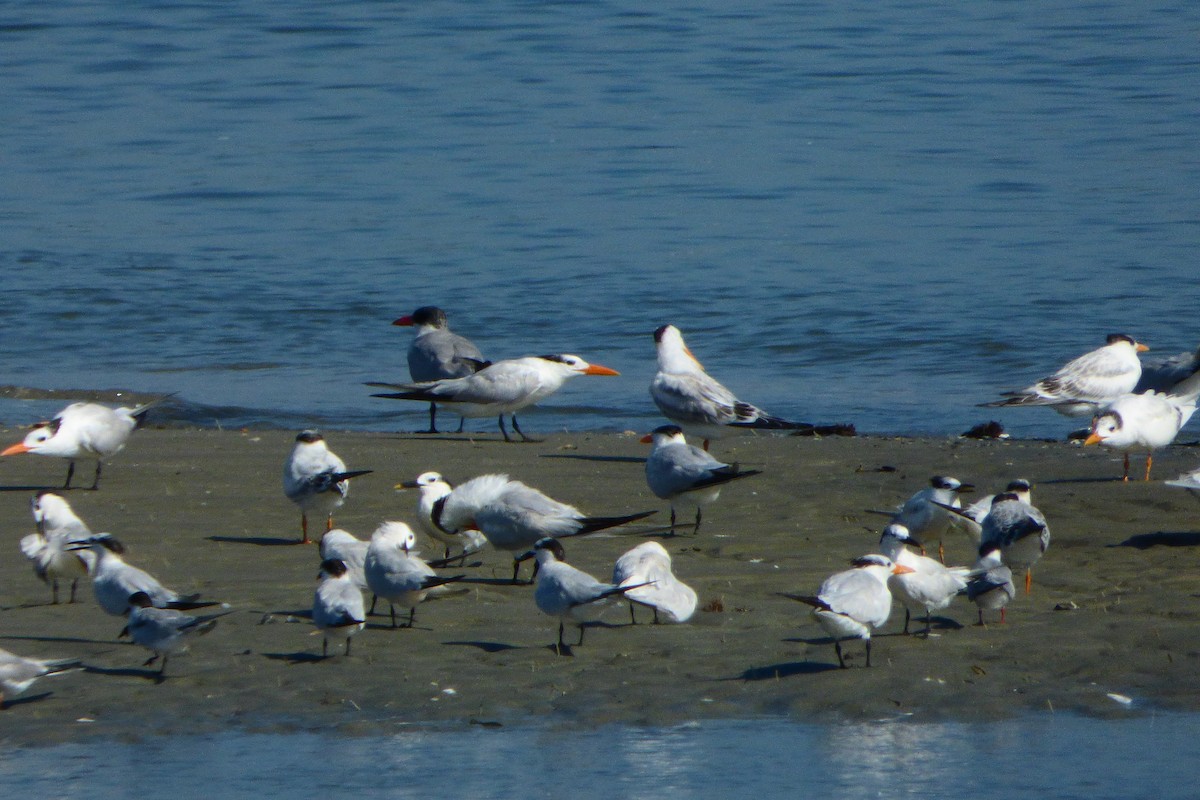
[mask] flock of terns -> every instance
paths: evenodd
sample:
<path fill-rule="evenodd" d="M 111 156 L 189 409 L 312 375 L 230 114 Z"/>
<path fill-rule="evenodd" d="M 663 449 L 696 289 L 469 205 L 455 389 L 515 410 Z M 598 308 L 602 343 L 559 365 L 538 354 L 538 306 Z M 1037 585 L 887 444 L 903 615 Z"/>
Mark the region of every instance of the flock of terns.
<path fill-rule="evenodd" d="M 340 641 L 346 654 L 380 599 L 388 602 L 393 628 L 399 606 L 412 626 L 417 606 L 429 596 L 453 591 L 462 576 L 437 573 L 488 545 L 512 554 L 514 583 L 524 562 L 533 560 L 536 608 L 559 621 L 557 653 L 570 653 L 563 635 L 568 624 L 578 629 L 578 645 L 601 604 L 616 597 L 653 610 L 654 621 L 685 622 L 696 612 L 697 593 L 674 575 L 670 556 L 660 542 L 646 541 L 618 558 L 610 581 L 600 580 L 568 564 L 562 540 L 640 520 L 652 513 L 593 517 L 504 474 L 487 474 L 453 486 L 433 471 L 395 488 L 417 490 L 417 527 L 445 548 L 442 560 L 422 560 L 414 531 L 404 522 L 384 521 L 366 542 L 333 526 L 333 513 L 346 499 L 351 480 L 370 470 L 349 470 L 315 430 L 299 433 L 283 470 L 284 493 L 301 510 L 301 542 L 309 543 L 309 514 L 324 516 L 319 582 L 313 599 L 312 622 L 323 635 L 323 656 Z M 932 614 L 962 595 L 977 605 L 980 625 L 989 611 L 1005 620 L 1005 606 L 1017 593 L 1012 571 L 1025 571 L 1025 591 L 1030 592 L 1032 569 L 1051 543 L 1045 516 L 1031 503 L 1031 485 L 1019 478 L 997 493 L 964 509 L 959 495 L 975 488 L 949 476 L 933 476 L 929 485 L 888 515 L 877 552 L 853 560 L 851 568 L 828 577 L 814 595 L 788 595 L 812 607 L 812 615 L 833 640 L 840 667 L 846 667 L 841 642 L 861 638 L 869 667 L 871 632 L 887 622 L 895 599 L 905 608 L 905 634 L 914 615 L 924 617 L 927 634 Z M 695 512 L 692 533 L 702 526 L 701 507 L 716 500 L 725 485 L 760 473 L 722 462 L 708 452 L 710 440 L 743 429 L 790 431 L 795 434 L 854 435 L 853 426 L 789 422 L 741 400 L 706 372 L 672 324 L 655 330 L 658 366 L 649 394 L 669 421 L 642 439 L 653 445 L 644 470 L 651 493 L 671 504 L 671 533 L 676 532 L 677 508 Z M 1200 351 L 1144 367 L 1138 354 L 1147 348 L 1125 334 L 1112 334 L 1104 346 L 1072 360 L 1051 376 L 987 406 L 1048 406 L 1066 415 L 1093 417 L 1083 440 L 1125 453 L 1125 481 L 1129 478 L 1129 453 L 1146 453 L 1145 480 L 1149 480 L 1153 451 L 1170 444 L 1195 411 L 1200 391 Z M 76 600 L 77 580 L 88 576 L 101 609 L 127 621 L 122 633 L 150 651 L 162 678 L 170 655 L 186 650 L 191 639 L 212 629 L 229 608 L 202 615 L 186 613 L 219 604 L 174 592 L 123 559 L 124 547 L 109 533 L 94 534 L 59 493 L 46 491 L 32 498 L 32 513 L 38 529 L 19 544 L 58 603 L 60 582 L 70 581 L 70 603 Z M 449 330 L 444 311 L 430 305 L 394 322 L 416 330 L 407 354 L 412 384 L 368 384 L 390 390 L 375 397 L 429 402 L 429 432 L 435 432 L 439 407 L 466 417 L 497 417 L 504 440 L 511 441 L 504 419 L 526 441 L 515 414 L 552 394 L 573 377 L 615 375 L 616 371 L 565 353 L 489 362 L 471 342 Z M 155 403 L 116 409 L 93 403 L 73 403 L 1 453 L 0 457 L 28 453 L 67 459 L 65 489 L 70 488 L 77 460 L 95 462 L 92 490 L 98 488 L 102 462 L 121 449 Z M 78 660 L 31 660 L 0 650 L 0 703 L 24 691 L 39 677 L 78 667 Z M 971 566 L 945 566 L 942 538 L 953 527 L 967 532 L 978 544 L 978 560 Z M 1200 468 L 1167 484 L 1200 491 Z M 687 443 L 687 433 L 703 439 L 703 448 Z M 939 558 L 924 554 L 936 542 Z"/>

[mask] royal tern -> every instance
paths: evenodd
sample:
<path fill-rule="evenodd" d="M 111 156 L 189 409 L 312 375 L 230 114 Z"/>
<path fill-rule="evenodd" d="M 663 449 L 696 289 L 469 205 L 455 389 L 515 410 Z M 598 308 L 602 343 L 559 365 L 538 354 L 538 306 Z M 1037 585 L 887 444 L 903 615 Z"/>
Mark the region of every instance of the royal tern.
<path fill-rule="evenodd" d="M 687 443 L 681 428 L 676 425 L 664 425 L 641 439 L 642 443 L 653 443 L 653 448 L 645 466 L 646 481 L 652 492 L 660 498 L 671 502 L 671 533 L 675 531 L 676 505 L 695 506 L 695 522 L 693 534 L 697 534 L 701 523 L 701 506 L 716 501 L 723 485 L 734 480 L 759 474 L 759 470 L 740 470 L 738 465 L 720 462 L 703 450 Z"/>
<path fill-rule="evenodd" d="M 356 584 L 346 564 L 341 559 L 326 559 L 320 564 L 319 583 L 314 595 L 312 614 L 313 623 L 323 635 L 322 657 L 328 657 L 328 645 L 331 638 L 344 640 L 344 655 L 350 656 L 350 638 L 364 628 L 366 616 L 361 588 Z"/>
<path fill-rule="evenodd" d="M 909 573 L 913 569 L 894 563 L 884 555 L 872 554 L 852 560 L 853 569 L 835 573 L 823 582 L 816 596 L 788 596 L 813 607 L 813 615 L 822 628 L 833 638 L 840 668 L 846 668 L 841 645 L 842 640 L 854 638 L 863 639 L 866 645 L 866 666 L 871 667 L 871 630 L 885 624 L 891 612 L 892 599 L 888 584 L 889 576 Z"/>
<path fill-rule="evenodd" d="M 931 631 L 931 613 L 947 607 L 955 597 L 963 591 L 966 586 L 969 569 L 965 567 L 947 567 L 938 560 L 911 552 L 907 545 L 921 547 L 921 542 L 913 537 L 908 529 L 901 524 L 893 523 L 884 528 L 880 542 L 881 553 L 889 558 L 896 564 L 911 568 L 911 572 L 888 576 L 888 586 L 893 596 L 900 601 L 905 610 L 904 634 L 909 633 L 910 615 L 923 612 L 925 619 L 924 635 L 928 636 Z"/>
<path fill-rule="evenodd" d="M 142 666 L 148 666 L 160 659 L 159 680 L 163 679 L 169 656 L 187 651 L 192 638 L 209 633 L 216 625 L 218 618 L 233 612 L 228 610 L 199 617 L 195 617 L 171 608 L 156 607 L 150 595 L 145 592 L 136 592 L 129 599 L 130 610 L 127 628 L 128 633 L 133 642 L 151 651 L 153 655 Z"/>
<path fill-rule="evenodd" d="M 808 423 L 793 422 L 771 415 L 757 407 L 739 400 L 730 390 L 707 374 L 703 367 L 688 349 L 678 328 L 672 325 L 664 325 L 653 332 L 657 350 L 658 370 L 650 386 L 651 397 L 664 416 L 687 431 L 703 437 L 706 451 L 711 439 L 728 433 L 728 428 L 819 432 L 818 427 Z M 826 432 L 853 435 L 853 426 L 828 426 Z"/>
<path fill-rule="evenodd" d="M 42 660 L 22 657 L 0 648 L 0 708 L 5 708 L 8 701 L 24 692 L 40 677 L 61 673 L 81 667 L 81 662 L 77 659 Z"/>
<path fill-rule="evenodd" d="M 371 470 L 346 471 L 346 463 L 329 449 L 323 437 L 314 430 L 306 430 L 297 435 L 295 445 L 283 468 L 283 486 L 285 495 L 301 509 L 302 544 L 310 543 L 308 532 L 307 514 L 311 509 L 327 515 L 326 532 L 333 528 L 333 511 L 342 505 L 348 492 L 350 479 L 370 473 Z"/>
<path fill-rule="evenodd" d="M 114 409 L 100 404 L 80 402 L 69 405 L 56 414 L 50 421 L 38 423 L 25 437 L 21 443 L 15 444 L 0 452 L 0 457 L 28 453 L 67 459 L 69 463 L 64 489 L 69 489 L 77 461 L 95 461 L 95 475 L 91 489 L 97 490 L 102 467 L 102 461 L 123 449 L 134 430 L 142 425 L 149 410 L 167 398 L 160 398 L 133 408 L 121 407 Z"/>
<path fill-rule="evenodd" d="M 578 646 L 583 644 L 585 624 L 598 616 L 604 601 L 611 597 L 622 595 L 646 585 L 644 582 L 619 586 L 602 582 L 567 563 L 563 546 L 557 539 L 546 537 L 535 543 L 533 549 L 520 556 L 519 561 L 536 558 L 538 566 L 534 596 L 537 608 L 544 613 L 559 620 L 558 640 L 555 649 L 560 656 L 566 646 L 563 640 L 564 626 L 567 622 L 579 628 Z"/>
<path fill-rule="evenodd" d="M 930 486 L 915 493 L 902 504 L 891 516 L 890 523 L 904 526 L 913 537 L 923 543 L 937 542 L 939 557 L 944 563 L 944 535 L 952 525 L 961 525 L 951 513 L 941 506 L 947 505 L 955 509 L 961 508 L 960 494 L 975 490 L 973 485 L 963 483 L 954 477 L 935 475 L 930 478 Z"/>
<path fill-rule="evenodd" d="M 466 556 L 479 551 L 487 541 L 478 530 L 465 529 L 450 533 L 436 525 L 433 518 L 434 510 L 440 500 L 450 494 L 454 487 L 439 473 L 430 471 L 420 474 L 416 479 L 398 484 L 394 488 L 398 491 L 409 489 L 418 489 L 417 520 L 423 532 L 444 545 L 444 560 L 449 560 L 452 546 L 461 548 L 461 561 L 465 561 Z"/>
<path fill-rule="evenodd" d="M 1141 377 L 1131 393 L 1138 394 L 1150 390 L 1162 393 L 1172 393 L 1176 386 L 1200 370 L 1200 347 L 1196 351 L 1152 359 L 1145 359 L 1142 363 Z"/>
<path fill-rule="evenodd" d="M 1151 390 L 1140 394 L 1126 394 L 1116 400 L 1093 418 L 1090 435 L 1084 440 L 1084 445 L 1099 444 L 1124 452 L 1123 480 L 1129 481 L 1130 452 L 1146 452 L 1145 481 L 1150 480 L 1153 451 L 1172 443 L 1180 431 L 1196 411 L 1197 398 L 1200 393 L 1200 373 L 1196 373 L 1175 386 L 1171 394 L 1161 394 Z"/>
<path fill-rule="evenodd" d="M 210 601 L 199 601 L 196 595 L 184 597 L 165 587 L 150 574 L 125 562 L 122 556 L 125 552 L 124 546 L 114 537 L 107 533 L 98 533 L 86 539 L 68 544 L 68 550 L 89 550 L 95 556 L 91 574 L 93 588 L 97 602 L 106 613 L 115 616 L 123 616 L 129 611 L 131 598 L 138 593 L 145 593 L 157 608 L 190 609 L 216 605 Z"/>
<path fill-rule="evenodd" d="M 697 593 L 673 574 L 671 557 L 659 542 L 649 541 L 638 545 L 620 556 L 614 566 L 612 584 L 619 586 L 637 586 L 626 591 L 625 598 L 629 601 L 631 621 L 635 623 L 634 604 L 643 605 L 653 609 L 655 625 L 659 623 L 659 610 L 671 622 L 680 623 L 685 622 L 693 616 L 697 603 Z"/>
<path fill-rule="evenodd" d="M 1065 416 L 1082 416 L 1094 414 L 1121 396 L 1132 391 L 1141 376 L 1142 366 L 1137 353 L 1147 351 L 1147 347 L 1126 334 L 1117 333 L 1108 335 L 1106 345 L 1070 361 L 1055 373 L 1022 390 L 1005 392 L 1006 399 L 982 404 L 987 407 L 1030 406 L 1049 406 Z"/>
<path fill-rule="evenodd" d="M 61 496 L 50 492 L 40 492 L 32 498 L 31 509 L 38 531 L 20 539 L 20 547 L 24 555 L 32 561 L 36 575 L 51 587 L 53 605 L 58 603 L 59 579 L 71 579 L 69 604 L 75 602 L 78 579 L 88 574 L 94 557 L 90 550 L 69 550 L 68 545 L 72 542 L 88 538 L 93 534 Z"/>
<path fill-rule="evenodd" d="M 372 534 L 364 565 L 364 570 L 368 586 L 377 596 L 389 601 L 392 627 L 397 627 L 395 609 L 397 605 L 410 610 L 407 627 L 413 627 L 416 607 L 435 589 L 448 583 L 460 580 L 465 576 L 440 577 L 414 550 L 416 539 L 410 527 L 403 522 L 385 521 Z"/>
<path fill-rule="evenodd" d="M 510 441 L 504 422 L 504 414 L 510 414 L 514 431 L 526 441 L 531 441 L 518 427 L 516 412 L 536 403 L 558 391 L 566 380 L 582 375 L 619 375 L 618 371 L 602 366 L 588 363 L 575 354 L 534 356 L 498 361 L 466 377 L 411 384 L 368 383 L 373 387 L 398 389 L 399 391 L 371 395 L 383 398 L 425 401 L 448 405 L 464 417 L 482 417 L 498 415 L 500 429 L 506 441 Z"/>
<path fill-rule="evenodd" d="M 978 625 L 984 626 L 984 611 L 1000 610 L 1000 620 L 1002 624 L 1006 621 L 1005 608 L 1016 592 L 1011 569 L 1003 563 L 1001 550 L 996 544 L 990 543 L 980 546 L 979 559 L 972 570 L 965 591 L 968 598 L 978 606 Z"/>
<path fill-rule="evenodd" d="M 526 550 L 545 537 L 559 538 L 590 533 L 645 518 L 656 512 L 652 511 L 620 516 L 602 517 L 588 517 L 576 508 L 558 501 L 519 481 L 510 480 L 507 475 L 491 474 L 474 478 L 453 489 L 450 494 L 435 502 L 432 514 L 433 523 L 447 532 L 458 532 L 473 528 L 481 532 L 494 548 L 517 554 Z M 517 579 L 520 560 L 514 560 L 514 583 Z"/>
<path fill-rule="evenodd" d="M 413 382 L 420 383 L 468 376 L 489 365 L 478 348 L 466 338 L 452 332 L 449 328 L 445 312 L 436 306 L 424 306 L 394 321 L 393 325 L 415 327 L 414 337 L 408 349 L 407 358 L 410 375 Z M 430 402 L 430 427 L 427 433 L 437 433 L 436 424 L 437 403 Z M 462 419 L 458 432 L 462 431 Z"/>
<path fill-rule="evenodd" d="M 1025 592 L 1030 594 L 1032 582 L 1032 566 L 1038 562 L 1049 546 L 1051 537 L 1044 515 L 1035 507 L 1024 501 L 1015 493 L 1004 492 L 995 496 L 991 509 L 982 524 L 980 547 L 994 546 L 1000 549 L 1003 562 L 1012 569 L 1025 571 Z"/>

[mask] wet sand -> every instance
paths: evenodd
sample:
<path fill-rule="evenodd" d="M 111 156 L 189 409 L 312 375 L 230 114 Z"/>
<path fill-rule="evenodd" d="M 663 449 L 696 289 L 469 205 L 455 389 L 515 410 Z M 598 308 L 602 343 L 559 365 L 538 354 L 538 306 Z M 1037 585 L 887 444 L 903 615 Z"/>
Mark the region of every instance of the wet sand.
<path fill-rule="evenodd" d="M 1142 709 L 1200 709 L 1200 498 L 1160 483 L 1200 464 L 1198 449 L 1174 446 L 1155 457 L 1155 482 L 1119 483 L 1120 459 L 1107 451 L 1061 443 L 882 438 L 745 437 L 714 442 L 714 454 L 764 474 L 733 484 L 707 509 L 700 535 L 663 536 L 661 527 L 641 525 L 565 543 L 570 562 L 605 579 L 616 557 L 648 535 L 662 537 L 680 577 L 697 590 L 703 610 L 685 625 L 631 625 L 625 604 L 614 604 L 569 657 L 554 653 L 557 622 L 537 612 L 529 586 L 510 586 L 511 559 L 490 548 L 468 560 L 462 592 L 418 607 L 415 629 L 390 629 L 387 616 L 375 615 L 354 642 L 353 655 L 320 659 L 321 640 L 308 621 L 318 562 L 317 548 L 297 545 L 300 513 L 282 494 L 279 476 L 294 435 L 283 431 L 143 430 L 107 465 L 100 491 L 68 491 L 72 506 L 94 531 L 110 531 L 128 546 L 127 558 L 175 589 L 229 602 L 234 611 L 186 654 L 173 658 L 161 684 L 143 649 L 117 640 L 123 622 L 100 611 L 85 580 L 75 605 L 53 605 L 16 545 L 34 527 L 27 506 L 34 491 L 61 485 L 66 465 L 56 459 L 22 456 L 0 460 L 0 515 L 8 542 L 0 569 L 0 646 L 26 656 L 82 658 L 86 670 L 42 680 L 0 714 L 0 738 L 23 743 L 241 728 L 248 730 L 329 728 L 383 734 L 411 724 L 659 724 L 701 718 L 781 715 L 800 720 L 895 718 L 984 720 L 1035 711 L 1123 714 Z M 846 643 L 851 668 L 838 670 L 833 646 L 803 606 L 782 595 L 811 592 L 854 556 L 875 551 L 883 518 L 865 510 L 892 508 L 938 473 L 953 475 L 990 492 L 1019 476 L 1034 481 L 1034 502 L 1047 516 L 1054 541 L 1035 571 L 1033 593 L 1011 602 L 1007 624 L 977 627 L 975 607 L 962 599 L 936 617 L 933 637 L 901 636 L 902 608 L 875 637 L 873 668 L 864 668 L 861 642 Z M 325 432 L 351 469 L 376 470 L 357 480 L 335 523 L 364 539 L 383 518 L 414 522 L 415 492 L 395 493 L 393 484 L 434 468 L 454 481 L 502 470 L 592 514 L 611 515 L 661 508 L 648 522 L 667 523 L 667 507 L 645 487 L 642 464 L 648 449 L 633 434 L 559 434 L 535 444 L 505 444 L 490 432 L 473 437 Z M 947 539 L 947 561 L 969 564 L 974 554 L 965 534 Z M 440 555 L 440 544 L 422 542 L 425 557 Z M 90 486 L 90 466 L 81 465 L 76 479 Z M 22 432 L 8 428 L 2 441 L 19 441 Z M 1109 692 L 1133 699 L 1129 709 Z"/>

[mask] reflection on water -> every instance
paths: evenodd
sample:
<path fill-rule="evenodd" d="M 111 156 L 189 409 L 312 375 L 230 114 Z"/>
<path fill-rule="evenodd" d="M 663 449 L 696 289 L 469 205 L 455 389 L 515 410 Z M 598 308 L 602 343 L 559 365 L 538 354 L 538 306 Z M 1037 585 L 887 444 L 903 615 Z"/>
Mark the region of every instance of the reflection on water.
<path fill-rule="evenodd" d="M 1200 716 L 1171 714 L 1114 721 L 1049 714 L 991 723 L 908 723 L 800 724 L 776 720 L 706 722 L 664 729 L 610 727 L 591 730 L 525 729 L 412 730 L 389 736 L 348 737 L 310 733 L 151 738 L 141 743 L 96 742 L 27 749 L 6 748 L 0 756 L 0 791 L 6 797 L 85 797 L 89 799 L 166 795 L 176 800 L 211 797 L 302 800 L 327 797 L 396 798 L 460 797 L 693 798 L 824 796 L 849 799 L 889 797 L 1000 799 L 1027 797 L 1079 798 L 1088 800 L 1195 797 L 1192 776 L 1200 751 Z"/>

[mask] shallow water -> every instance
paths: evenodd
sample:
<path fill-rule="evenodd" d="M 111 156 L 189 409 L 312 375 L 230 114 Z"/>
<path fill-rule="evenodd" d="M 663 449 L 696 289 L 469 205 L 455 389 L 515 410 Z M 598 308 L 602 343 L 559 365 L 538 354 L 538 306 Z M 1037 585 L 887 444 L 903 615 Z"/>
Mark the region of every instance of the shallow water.
<path fill-rule="evenodd" d="M 219 736 L 154 738 L 138 743 L 98 743 L 6 750 L 0 757 L 0 786 L 7 796 L 108 798 L 169 794 L 178 800 L 211 797 L 214 789 L 227 798 L 426 797 L 453 794 L 466 797 L 574 797 L 591 798 L 781 796 L 972 798 L 1050 797 L 1093 800 L 1194 797 L 1193 768 L 1200 753 L 1195 715 L 1163 715 L 1114 720 L 1048 715 L 983 724 L 880 722 L 816 725 L 771 720 L 712 722 L 663 729 L 607 728 L 592 730 L 502 729 L 412 730 L 389 736 L 342 737 L 337 735 L 225 733 Z"/>
<path fill-rule="evenodd" d="M 1075 426 L 1044 409 L 998 412 L 973 405 L 1028 383 L 1122 329 L 1168 354 L 1195 347 L 1194 294 L 1200 164 L 1195 4 L 1065 3 L 930 7 L 895 0 L 854 8 L 823 2 L 585 4 L 140 2 L 120 5 L 73 1 L 10 4 L 0 13 L 5 191 L 0 203 L 2 383 L 45 388 L 119 388 L 180 393 L 179 416 L 206 424 L 410 428 L 424 421 L 421 405 L 371 399 L 362 380 L 404 380 L 408 331 L 388 324 L 421 304 L 436 304 L 492 358 L 569 351 L 622 370 L 622 378 L 577 380 L 529 421 L 530 429 L 645 429 L 659 421 L 645 391 L 654 369 L 651 330 L 674 321 L 708 369 L 744 397 L 780 415 L 819 421 L 852 421 L 868 432 L 954 433 L 994 416 L 1020 436 L 1058 436 Z M 30 422 L 58 405 L 2 401 L 2 421 Z"/>

